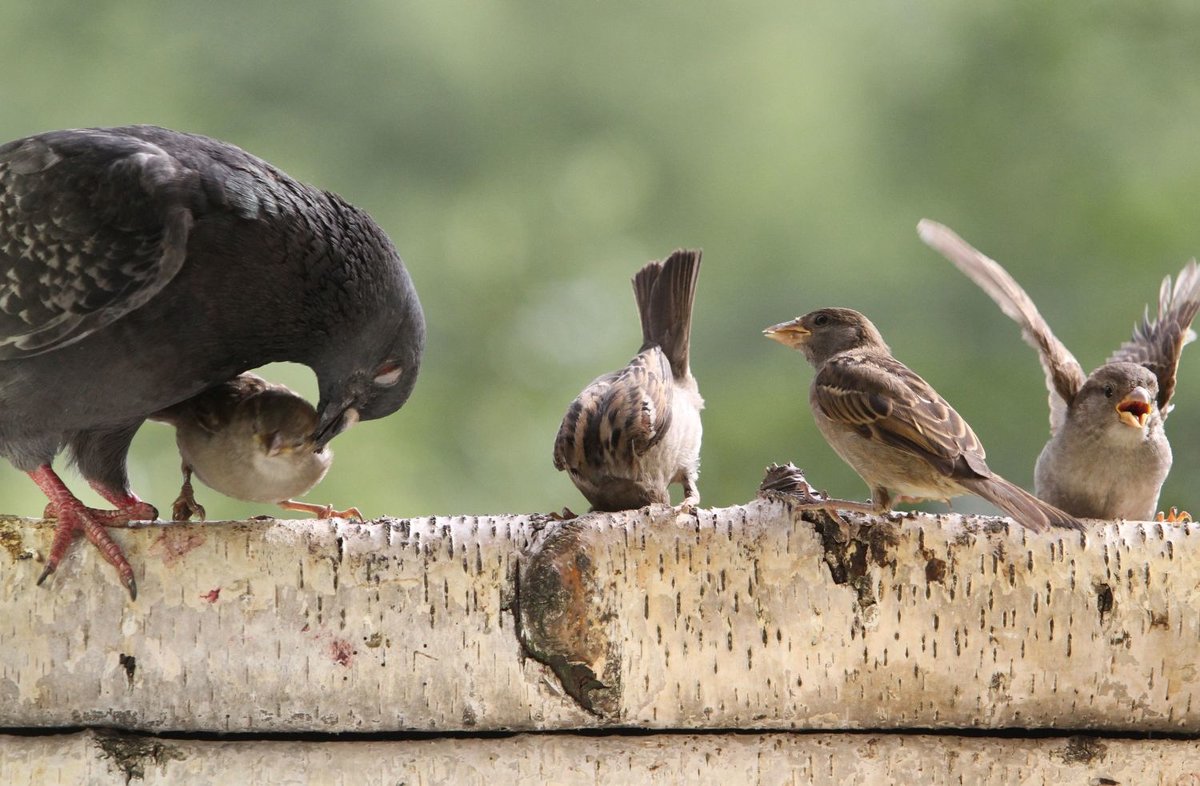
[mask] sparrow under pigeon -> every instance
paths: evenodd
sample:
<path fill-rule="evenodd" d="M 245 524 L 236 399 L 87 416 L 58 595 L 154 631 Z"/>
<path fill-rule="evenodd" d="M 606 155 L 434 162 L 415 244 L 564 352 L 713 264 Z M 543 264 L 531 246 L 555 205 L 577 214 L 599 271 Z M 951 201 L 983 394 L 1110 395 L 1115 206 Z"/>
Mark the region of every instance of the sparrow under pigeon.
<path fill-rule="evenodd" d="M 846 308 L 825 308 L 763 330 L 766 336 L 803 353 L 816 372 L 808 398 L 817 426 L 830 445 L 871 487 L 871 505 L 830 501 L 824 507 L 880 512 L 889 510 L 895 497 L 910 500 L 942 500 L 974 493 L 992 503 L 1031 530 L 1044 530 L 1050 527 L 1083 528 L 1075 518 L 1042 501 L 991 471 L 985 461 L 985 450 L 967 423 L 927 382 L 894 357 L 875 326 L 862 313 Z"/>
<path fill-rule="evenodd" d="M 183 464 L 184 483 L 172 510 L 173 520 L 186 521 L 194 515 L 204 520 L 206 510 L 196 501 L 191 478 L 193 473 L 208 486 L 229 497 L 246 501 L 275 504 L 285 509 L 307 512 L 326 518 L 331 516 L 363 518 L 357 507 L 338 512 L 331 507 L 292 499 L 308 492 L 326 475 L 334 456 L 329 446 L 315 449 L 313 435 L 318 421 L 315 409 L 305 399 L 283 385 L 269 382 L 257 375 L 248 372 L 153 415 L 151 419 L 167 422 L 176 428 L 176 439 Z"/>
<path fill-rule="evenodd" d="M 653 503 L 670 504 L 669 484 L 683 483 L 684 497 L 679 509 L 690 510 L 699 504 L 698 475 L 702 431 L 700 412 L 704 405 L 689 367 L 689 346 L 693 303 L 702 252 L 678 250 L 664 261 L 651 261 L 634 276 L 633 285 L 644 340 L 638 354 L 623 368 L 592 381 L 571 404 L 563 420 L 554 445 L 554 467 L 567 473 L 596 511 L 633 510 Z"/>
<path fill-rule="evenodd" d="M 1120 346 L 1103 365 L 1087 375 L 1070 351 L 1056 338 L 1030 298 L 1001 265 L 980 253 L 947 227 L 925 219 L 917 227 L 922 240 L 941 253 L 990 296 L 1004 312 L 1021 326 L 1025 340 L 1038 351 L 1049 392 L 1051 437 L 1040 454 L 1035 469 L 1035 490 L 1039 497 L 1076 516 L 1106 519 L 1153 520 L 1161 489 L 1172 465 L 1172 451 L 1162 425 L 1171 409 L 1178 363 L 1183 346 L 1196 337 L 1190 326 L 1200 307 L 1200 269 L 1192 259 L 1174 281 L 1167 275 L 1160 288 L 1157 316 L 1152 319 L 1147 308 L 1131 339 Z"/>
<path fill-rule="evenodd" d="M 333 194 L 297 182 L 278 169 L 232 145 L 205 137 L 149 126 L 52 131 L 0 145 L 0 454 L 38 483 L 55 509 L 58 528 L 39 583 L 54 571 L 75 534 L 82 531 L 117 569 L 131 596 L 137 593 L 132 569 L 104 527 L 157 517 L 155 509 L 130 492 L 125 459 L 133 435 L 147 417 L 245 371 L 275 361 L 301 362 L 316 372 L 320 396 L 313 446 L 318 450 L 355 421 L 383 417 L 402 407 L 413 389 L 424 344 L 424 317 L 409 275 L 387 236 L 366 214 Z M 64 447 L 87 481 L 117 510 L 91 510 L 69 491 L 50 465 Z"/>

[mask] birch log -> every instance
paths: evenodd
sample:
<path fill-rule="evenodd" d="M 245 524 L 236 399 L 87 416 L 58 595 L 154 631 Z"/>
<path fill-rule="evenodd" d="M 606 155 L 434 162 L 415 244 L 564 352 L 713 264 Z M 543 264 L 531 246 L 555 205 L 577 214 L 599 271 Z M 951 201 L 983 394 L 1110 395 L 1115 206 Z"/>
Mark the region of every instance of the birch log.
<path fill-rule="evenodd" d="M 1001 519 L 917 515 L 840 523 L 797 511 L 787 501 L 759 499 L 745 505 L 678 516 L 664 507 L 557 522 L 543 516 L 454 517 L 403 520 L 162 525 L 115 532 L 136 570 L 140 598 L 131 603 L 94 549 L 77 547 L 44 587 L 34 585 L 51 531 L 36 521 L 0 519 L 0 728 L 98 726 L 155 731 L 284 732 L 518 730 L 621 726 L 667 729 L 750 729 L 1025 728 L 1199 732 L 1200 535 L 1195 524 L 1098 523 L 1086 533 L 1029 533 Z"/>
<path fill-rule="evenodd" d="M 224 786 L 234 784 L 393 786 L 528 786 L 610 786 L 621 783 L 642 786 L 748 786 L 876 784 L 918 784 L 936 786 L 971 784 L 1061 784 L 1145 786 L 1198 786 L 1200 782 L 1200 743 L 1193 741 L 1074 738 L 1009 739 L 873 734 L 672 735 L 583 737 L 572 735 L 521 735 L 506 738 L 376 742 L 244 742 L 179 740 L 86 732 L 72 735 L 0 738 L 0 781 L 7 786 L 100 786 L 157 785 Z"/>

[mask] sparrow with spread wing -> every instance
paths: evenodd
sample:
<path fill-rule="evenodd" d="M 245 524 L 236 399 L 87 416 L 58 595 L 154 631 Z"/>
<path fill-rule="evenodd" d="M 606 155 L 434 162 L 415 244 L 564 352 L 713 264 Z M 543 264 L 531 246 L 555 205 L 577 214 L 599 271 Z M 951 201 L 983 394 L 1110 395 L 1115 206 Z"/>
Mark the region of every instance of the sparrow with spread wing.
<path fill-rule="evenodd" d="M 1155 518 L 1160 491 L 1172 464 L 1172 451 L 1163 426 L 1170 409 L 1182 347 L 1196 337 L 1190 326 L 1200 307 L 1200 269 L 1192 259 L 1173 282 L 1168 275 L 1161 284 L 1157 315 L 1152 319 L 1147 308 L 1131 339 L 1120 346 L 1104 364 L 1087 375 L 1071 352 L 1056 338 L 1028 295 L 1000 265 L 975 249 L 947 227 L 925 219 L 917 226 L 920 236 L 988 294 L 1006 314 L 1020 325 L 1025 340 L 1038 351 L 1049 392 L 1051 437 L 1040 454 L 1035 468 L 1035 489 L 1039 497 L 1075 515 L 1088 518 L 1147 520 Z"/>
<path fill-rule="evenodd" d="M 927 382 L 894 357 L 875 326 L 862 313 L 846 308 L 825 308 L 763 330 L 766 336 L 803 353 L 816 372 L 810 391 L 810 404 L 817 426 L 830 445 L 871 487 L 871 505 L 830 500 L 824 507 L 882 512 L 890 509 L 895 497 L 911 500 L 944 499 L 974 493 L 997 506 L 1029 529 L 1042 531 L 1050 527 L 1083 528 L 1075 518 L 1042 501 L 991 471 L 985 461 L 985 450 L 968 424 Z"/>
<path fill-rule="evenodd" d="M 670 504 L 669 484 L 682 483 L 685 494 L 680 509 L 691 510 L 699 503 L 698 476 L 703 401 L 688 363 L 692 310 L 701 257 L 701 251 L 677 250 L 664 261 L 651 261 L 634 276 L 633 285 L 644 338 L 640 351 L 623 369 L 601 376 L 588 385 L 571 404 L 563 420 L 554 445 L 554 467 L 567 473 L 595 510 L 608 511 L 635 509 L 654 503 Z"/>

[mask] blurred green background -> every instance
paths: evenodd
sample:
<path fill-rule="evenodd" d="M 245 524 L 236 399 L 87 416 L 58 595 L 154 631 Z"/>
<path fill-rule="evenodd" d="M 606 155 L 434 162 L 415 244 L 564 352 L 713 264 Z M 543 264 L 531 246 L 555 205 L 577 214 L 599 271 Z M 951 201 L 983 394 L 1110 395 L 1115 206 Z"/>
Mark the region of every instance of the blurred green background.
<path fill-rule="evenodd" d="M 628 361 L 640 339 L 629 279 L 641 264 L 682 245 L 705 249 L 693 333 L 693 366 L 707 402 L 701 490 L 705 505 L 728 506 L 751 498 L 767 463 L 794 460 L 818 487 L 864 499 L 868 489 L 822 442 L 805 404 L 811 372 L 801 358 L 759 335 L 763 327 L 824 305 L 849 305 L 871 315 L 899 357 L 922 374 L 974 425 L 995 470 L 1028 487 L 1048 427 L 1041 370 L 1011 321 L 914 233 L 921 216 L 942 220 L 1010 269 L 1089 371 L 1125 338 L 1162 279 L 1200 251 L 1200 9 L 1195 3 L 1087 4 L 912 2 L 862 5 L 793 3 L 397 2 L 180 3 L 42 0 L 0 10 L 0 140 L 63 127 L 152 123 L 226 139 L 368 210 L 394 239 L 419 289 L 430 327 L 427 354 L 414 397 L 398 414 L 339 436 L 333 470 L 308 499 L 398 516 L 586 509 L 586 503 L 551 460 L 552 442 L 565 407 L 589 380 Z M 1200 507 L 1200 347 L 1185 351 L 1176 410 L 1168 423 L 1177 461 L 1162 504 Z M 178 461 L 170 428 L 148 423 L 135 442 L 130 471 L 137 491 L 166 511 L 178 490 Z M 0 491 L 3 511 L 36 516 L 45 502 L 29 479 L 3 464 Z M 274 512 L 198 490 L 213 519 Z M 308 369 L 284 366 L 265 372 L 313 398 L 316 386 Z M 963 498 L 956 510 L 987 509 Z"/>

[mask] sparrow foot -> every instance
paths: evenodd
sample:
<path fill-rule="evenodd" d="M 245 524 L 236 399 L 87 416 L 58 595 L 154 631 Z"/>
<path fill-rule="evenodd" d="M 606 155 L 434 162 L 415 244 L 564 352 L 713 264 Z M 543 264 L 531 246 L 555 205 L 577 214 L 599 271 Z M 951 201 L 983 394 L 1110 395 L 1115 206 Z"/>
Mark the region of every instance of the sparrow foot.
<path fill-rule="evenodd" d="M 1185 511 L 1181 511 L 1175 507 L 1171 507 L 1167 513 L 1159 512 L 1156 516 L 1156 521 L 1172 523 L 1183 523 L 1193 521 L 1193 518 L 1189 512 Z"/>
<path fill-rule="evenodd" d="M 335 518 L 352 518 L 360 520 L 365 520 L 362 514 L 355 506 L 344 510 L 336 510 L 330 505 L 323 505 L 292 500 L 286 500 L 278 504 L 281 508 L 309 513 L 321 519 Z"/>
<path fill-rule="evenodd" d="M 194 489 L 191 479 L 191 471 L 185 468 L 184 479 L 179 496 L 172 505 L 172 518 L 176 521 L 190 521 L 192 516 L 196 516 L 201 522 L 206 520 L 206 510 L 195 498 Z"/>

